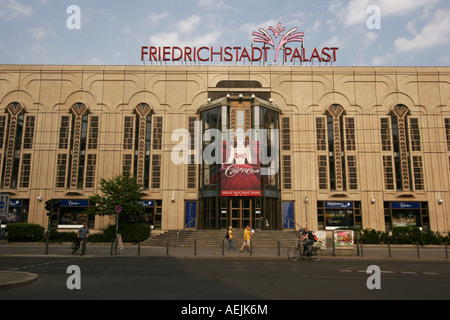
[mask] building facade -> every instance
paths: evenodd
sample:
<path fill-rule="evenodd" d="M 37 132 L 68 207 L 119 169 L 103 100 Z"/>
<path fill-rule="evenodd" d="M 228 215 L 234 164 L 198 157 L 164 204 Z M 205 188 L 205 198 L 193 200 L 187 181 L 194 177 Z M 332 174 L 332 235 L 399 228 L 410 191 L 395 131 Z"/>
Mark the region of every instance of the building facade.
<path fill-rule="evenodd" d="M 111 223 L 110 217 L 87 217 L 86 208 L 90 206 L 89 196 L 98 192 L 99 180 L 126 173 L 135 175 L 144 190 L 145 221 L 158 230 L 189 228 L 205 229 L 242 228 L 247 225 L 260 229 L 295 229 L 303 225 L 316 230 L 327 230 L 340 226 L 352 226 L 383 231 L 402 225 L 415 225 L 427 230 L 448 232 L 450 227 L 450 67 L 399 67 L 211 66 L 54 66 L 2 65 L 0 69 L 0 166 L 1 194 L 9 197 L 9 206 L 2 214 L 2 223 L 23 221 L 48 226 L 48 218 L 44 205 L 46 199 L 59 199 L 62 203 L 57 213 L 51 216 L 51 227 L 70 230 L 87 221 L 91 228 L 101 230 Z M 230 180 L 237 175 L 246 175 L 241 180 Z"/>

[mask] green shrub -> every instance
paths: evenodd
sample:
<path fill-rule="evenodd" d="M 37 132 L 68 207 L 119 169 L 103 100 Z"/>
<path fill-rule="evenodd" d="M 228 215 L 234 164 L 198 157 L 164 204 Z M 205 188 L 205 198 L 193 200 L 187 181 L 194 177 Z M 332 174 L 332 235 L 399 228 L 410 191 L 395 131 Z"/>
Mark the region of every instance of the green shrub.
<path fill-rule="evenodd" d="M 140 241 L 144 241 L 150 237 L 150 226 L 146 224 L 125 224 L 123 225 L 119 225 L 119 233 L 121 234 L 123 242 L 132 243 L 137 243 L 140 239 Z M 104 242 L 109 243 L 115 239 L 115 224 L 106 228 L 102 233 L 89 234 L 88 242 L 93 243 L 102 243 Z M 71 242 L 75 240 L 77 233 L 73 231 L 69 232 L 60 232 L 55 229 L 50 229 L 50 241 L 55 242 Z"/>
<path fill-rule="evenodd" d="M 392 241 L 390 242 L 397 244 L 416 244 L 421 242 L 421 231 L 419 227 L 411 226 L 406 226 L 404 227 L 394 227 L 392 231 Z"/>
<path fill-rule="evenodd" d="M 366 244 L 385 244 L 389 242 L 393 244 L 415 244 L 419 243 L 421 245 L 438 245 L 446 243 L 450 243 L 450 239 L 449 235 L 444 236 L 438 232 L 428 231 L 421 231 L 418 227 L 412 226 L 405 227 L 394 227 L 391 236 L 389 231 L 384 232 L 378 231 L 371 229 L 367 229 L 361 230 L 361 241 Z"/>
<path fill-rule="evenodd" d="M 11 223 L 7 225 L 8 237 L 8 241 L 15 242 L 35 242 L 43 240 L 45 228 L 41 226 L 36 224 L 22 223 Z"/>
<path fill-rule="evenodd" d="M 361 240 L 366 244 L 375 244 L 386 243 L 391 240 L 390 239 L 389 232 L 385 232 L 377 231 L 373 229 L 365 229 L 361 231 Z"/>
<path fill-rule="evenodd" d="M 50 236 L 49 238 L 51 242 L 71 242 L 75 240 L 76 236 L 76 232 L 73 231 L 67 232 L 64 231 L 62 232 L 57 231 L 57 229 L 50 229 Z"/>
<path fill-rule="evenodd" d="M 143 241 L 149 238 L 151 230 L 150 229 L 150 225 L 146 224 L 119 224 L 118 234 L 121 234 L 123 242 L 132 243 L 136 243 L 139 241 Z M 116 230 L 116 226 L 112 225 L 104 230 L 104 236 L 105 242 L 109 242 L 115 239 Z"/>

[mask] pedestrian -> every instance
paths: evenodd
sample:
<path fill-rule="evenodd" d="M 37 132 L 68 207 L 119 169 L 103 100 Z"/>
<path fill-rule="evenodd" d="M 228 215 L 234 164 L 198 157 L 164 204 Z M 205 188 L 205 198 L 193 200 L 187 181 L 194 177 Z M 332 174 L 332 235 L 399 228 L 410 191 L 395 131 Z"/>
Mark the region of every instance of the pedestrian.
<path fill-rule="evenodd" d="M 89 228 L 88 228 L 86 223 L 83 223 L 83 227 L 82 227 L 78 230 L 77 237 L 78 245 L 81 241 L 82 238 L 83 242 L 82 248 L 79 249 L 82 250 L 82 254 L 85 254 L 87 238 L 89 237 Z"/>
<path fill-rule="evenodd" d="M 230 244 L 234 251 L 236 251 L 236 249 L 234 243 L 232 229 L 233 229 L 232 226 L 230 226 L 228 232 L 228 237 L 227 250 L 226 248 L 227 252 L 230 248 Z"/>
<path fill-rule="evenodd" d="M 247 225 L 244 231 L 244 242 L 240 250 L 242 253 L 244 248 L 245 247 L 249 247 L 244 251 L 249 251 L 250 249 L 250 239 L 252 235 L 249 225 Z"/>

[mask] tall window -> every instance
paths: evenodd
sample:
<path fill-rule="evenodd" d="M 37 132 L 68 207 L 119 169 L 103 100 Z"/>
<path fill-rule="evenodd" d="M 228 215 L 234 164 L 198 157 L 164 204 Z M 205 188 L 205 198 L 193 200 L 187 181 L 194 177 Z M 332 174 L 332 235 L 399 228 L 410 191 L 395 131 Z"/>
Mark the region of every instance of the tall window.
<path fill-rule="evenodd" d="M 191 154 L 189 154 L 190 160 L 188 165 L 187 166 L 187 187 L 191 189 L 193 189 L 197 188 L 197 164 L 195 164 L 195 157 L 194 153 L 195 149 L 195 122 L 197 121 L 197 117 L 189 117 L 188 120 L 188 128 L 190 136 L 190 150 Z"/>
<path fill-rule="evenodd" d="M 163 118 L 159 116 L 153 116 L 151 108 L 147 103 L 142 103 L 136 106 L 134 116 L 126 116 L 124 119 L 124 125 L 123 146 L 124 152 L 122 156 L 122 172 L 125 174 L 132 174 L 137 178 L 137 183 L 147 190 L 150 188 L 160 188 L 160 182 L 162 154 L 163 124 Z"/>
<path fill-rule="evenodd" d="M 76 103 L 70 108 L 71 115 L 63 115 L 60 119 L 60 124 L 57 162 L 56 171 L 56 180 L 55 184 L 57 188 L 67 188 L 74 189 L 91 188 L 95 187 L 95 180 L 96 164 L 97 155 L 95 151 L 98 145 L 98 139 L 99 117 L 90 115 L 87 107 L 82 103 Z"/>
<path fill-rule="evenodd" d="M 291 159 L 291 155 L 284 154 L 285 151 L 291 151 L 291 141 L 290 136 L 291 132 L 290 117 L 281 117 L 281 144 L 282 146 L 281 150 L 282 156 L 281 155 L 282 160 L 281 164 L 282 166 L 283 188 L 286 189 L 292 189 L 292 182 Z"/>
<path fill-rule="evenodd" d="M 2 184 L 3 188 L 28 188 L 31 174 L 31 164 L 32 166 L 31 154 L 23 151 L 32 149 L 33 145 L 35 122 L 35 116 L 27 115 L 22 105 L 15 101 L 7 106 L 6 110 L 9 116 L 0 116 L 0 148 L 5 148 L 3 155 L 4 157 L 1 163 L 3 166 L 3 177 Z"/>
<path fill-rule="evenodd" d="M 325 116 L 315 118 L 316 130 L 316 138 L 318 179 L 319 189 L 327 189 L 339 191 L 358 189 L 358 184 L 356 142 L 355 119 L 344 115 L 345 111 L 342 106 L 335 104 L 329 107 Z"/>
<path fill-rule="evenodd" d="M 446 118 L 445 121 L 445 130 L 447 146 L 447 151 L 450 151 L 450 118 Z"/>
<path fill-rule="evenodd" d="M 383 160 L 383 167 L 385 183 L 385 189 L 406 191 L 417 190 L 424 190 L 425 185 L 424 180 L 421 147 L 421 139 L 419 119 L 409 115 L 410 111 L 405 105 L 398 104 L 394 107 L 389 118 L 385 117 L 380 119 L 381 131 L 381 148 Z"/>

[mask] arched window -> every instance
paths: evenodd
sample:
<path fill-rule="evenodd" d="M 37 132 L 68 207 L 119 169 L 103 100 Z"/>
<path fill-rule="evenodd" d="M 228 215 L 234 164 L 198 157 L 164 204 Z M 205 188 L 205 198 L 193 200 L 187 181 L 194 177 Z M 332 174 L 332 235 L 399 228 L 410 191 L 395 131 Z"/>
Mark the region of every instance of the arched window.
<path fill-rule="evenodd" d="M 97 159 L 97 155 L 99 127 L 99 117 L 89 113 L 89 110 L 85 104 L 81 103 L 76 103 L 70 108 L 71 115 L 63 115 L 60 119 L 60 127 L 58 148 L 56 182 L 56 188 L 62 188 L 79 189 L 95 187 L 95 182 Z"/>
<path fill-rule="evenodd" d="M 17 102 L 13 102 L 8 105 L 6 109 L 8 116 L 4 115 L 0 116 L 0 141 L 1 148 L 5 148 L 3 160 L 3 188 L 29 188 L 31 169 L 31 153 L 28 152 L 33 146 L 35 121 L 35 116 L 26 114 L 25 110 L 21 104 Z M 4 131 L 8 128 L 8 132 Z"/>
<path fill-rule="evenodd" d="M 335 191 L 353 190 L 358 189 L 357 160 L 356 147 L 355 118 L 346 116 L 344 108 L 338 104 L 333 104 L 326 110 L 326 116 L 316 117 L 316 140 L 319 189 L 329 189 Z"/>
<path fill-rule="evenodd" d="M 424 183 L 421 148 L 421 140 L 419 123 L 419 119 L 410 115 L 410 110 L 405 105 L 399 104 L 392 109 L 390 118 L 386 117 L 381 118 L 381 146 L 383 161 L 385 189 L 408 191 L 424 189 Z"/>

